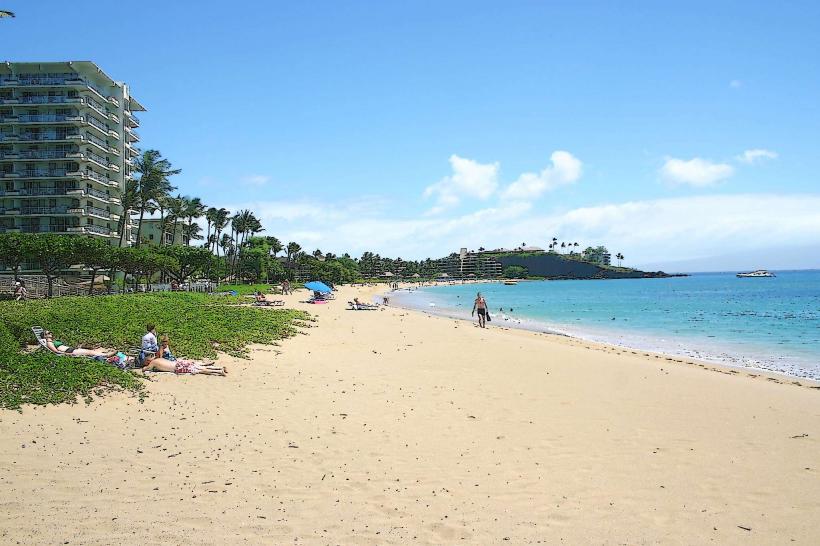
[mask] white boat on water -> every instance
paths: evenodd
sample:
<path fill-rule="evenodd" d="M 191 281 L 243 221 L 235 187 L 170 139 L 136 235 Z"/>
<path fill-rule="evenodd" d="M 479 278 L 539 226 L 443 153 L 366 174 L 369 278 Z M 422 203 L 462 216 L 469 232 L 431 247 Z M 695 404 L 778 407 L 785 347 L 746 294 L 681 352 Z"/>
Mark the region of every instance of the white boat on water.
<path fill-rule="evenodd" d="M 748 278 L 769 277 L 775 277 L 774 274 L 766 270 L 755 270 L 757 271 L 742 273 L 737 273 L 737 278 Z"/>

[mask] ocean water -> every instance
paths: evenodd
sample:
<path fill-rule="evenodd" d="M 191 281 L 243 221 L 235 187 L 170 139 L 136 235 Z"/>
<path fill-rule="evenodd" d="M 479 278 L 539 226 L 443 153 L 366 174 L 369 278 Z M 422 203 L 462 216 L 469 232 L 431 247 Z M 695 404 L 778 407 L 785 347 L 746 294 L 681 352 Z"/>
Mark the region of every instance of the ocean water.
<path fill-rule="evenodd" d="M 515 327 L 563 334 L 628 347 L 684 356 L 742 367 L 761 369 L 820 381 L 820 271 L 777 271 L 775 278 L 742 279 L 731 273 L 702 273 L 684 277 L 657 279 L 530 281 L 508 286 L 498 283 L 449 285 L 391 292 L 391 304 L 459 318 L 469 318 L 476 292 L 480 290 L 487 300 L 492 317 L 491 326 Z"/>

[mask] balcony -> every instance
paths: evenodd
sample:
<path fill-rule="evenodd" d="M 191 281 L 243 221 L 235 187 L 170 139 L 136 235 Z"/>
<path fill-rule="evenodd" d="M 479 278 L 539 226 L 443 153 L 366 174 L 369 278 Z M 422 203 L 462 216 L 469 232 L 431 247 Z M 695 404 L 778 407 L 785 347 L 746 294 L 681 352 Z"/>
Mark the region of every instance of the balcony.
<path fill-rule="evenodd" d="M 90 97 L 87 96 L 83 98 L 83 103 L 101 116 L 106 118 L 108 117 L 108 113 L 104 105 Z"/>
<path fill-rule="evenodd" d="M 50 75 L 32 74 L 18 75 L 17 77 L 5 78 L 2 82 L 3 85 L 42 87 L 57 86 L 67 86 L 86 85 L 85 80 L 77 75 L 73 74 Z"/>
<path fill-rule="evenodd" d="M 100 226 L 92 225 L 86 225 L 84 226 L 76 226 L 68 227 L 67 230 L 70 233 L 86 233 L 90 234 L 106 236 L 110 236 L 113 232 L 109 228 Z"/>
<path fill-rule="evenodd" d="M 91 206 L 85 207 L 72 207 L 67 209 L 67 213 L 70 214 L 84 216 L 90 216 L 97 217 L 103 219 L 110 220 L 112 216 L 110 212 L 100 208 Z"/>
<path fill-rule="evenodd" d="M 70 155 L 78 152 L 74 152 L 53 150 L 30 150 L 28 151 L 23 151 L 19 152 L 19 158 L 22 160 L 33 160 L 56 159 L 62 159 L 70 157 Z"/>
<path fill-rule="evenodd" d="M 67 169 L 28 169 L 20 172 L 20 178 L 39 178 L 62 177 L 66 176 Z"/>
<path fill-rule="evenodd" d="M 130 142 L 138 142 L 140 139 L 139 135 L 134 131 L 128 127 L 126 126 L 124 129 L 127 136 Z"/>
<path fill-rule="evenodd" d="M 42 123 L 65 123 L 81 121 L 83 119 L 76 115 L 70 116 L 71 115 L 41 114 L 28 114 L 24 115 L 19 115 L 15 121 L 22 124 L 33 123 L 41 124 Z"/>
<path fill-rule="evenodd" d="M 130 127 L 134 128 L 139 127 L 140 123 L 138 118 L 131 113 L 130 111 L 126 111 L 125 114 L 126 119 L 130 126 Z"/>
<path fill-rule="evenodd" d="M 93 162 L 97 164 L 101 167 L 107 169 L 109 164 L 108 160 L 104 157 L 94 153 L 90 151 L 86 151 L 84 155 L 86 159 Z"/>
<path fill-rule="evenodd" d="M 32 96 L 24 96 L 19 98 L 19 104 L 80 104 L 83 100 L 79 97 L 75 97 L 47 95 L 36 95 Z"/>
<path fill-rule="evenodd" d="M 67 215 L 74 214 L 73 209 L 69 209 L 68 207 L 23 207 L 19 210 L 21 215 L 37 216 L 54 215 Z"/>
<path fill-rule="evenodd" d="M 108 127 L 104 124 L 92 116 L 86 116 L 85 122 L 105 135 L 107 135 L 109 131 Z"/>
<path fill-rule="evenodd" d="M 26 133 L 22 134 L 7 134 L 0 136 L 0 141 L 4 141 L 8 142 L 19 141 L 27 142 L 34 141 L 38 142 L 47 141 L 56 141 L 69 140 L 73 138 L 81 138 L 78 133 Z"/>
<path fill-rule="evenodd" d="M 110 96 L 106 98 L 109 102 L 117 107 L 121 106 L 120 105 L 120 102 L 114 97 Z"/>
<path fill-rule="evenodd" d="M 107 142 L 87 132 L 83 137 L 83 140 L 98 147 L 105 152 L 108 151 L 110 147 Z"/>
<path fill-rule="evenodd" d="M 71 195 L 71 192 L 79 191 L 75 189 L 69 188 L 31 188 L 27 189 L 16 190 L 16 195 L 22 198 L 45 196 L 64 196 Z M 80 190 L 82 194 L 82 190 Z"/>
<path fill-rule="evenodd" d="M 102 191 L 89 188 L 84 190 L 86 194 L 90 197 L 98 199 L 105 201 L 113 200 L 111 196 L 107 193 Z"/>
<path fill-rule="evenodd" d="M 90 170 L 84 171 L 74 171 L 66 173 L 66 176 L 74 178 L 85 179 L 90 179 L 109 186 L 114 185 L 118 186 L 117 182 L 110 179 L 94 171 Z"/>

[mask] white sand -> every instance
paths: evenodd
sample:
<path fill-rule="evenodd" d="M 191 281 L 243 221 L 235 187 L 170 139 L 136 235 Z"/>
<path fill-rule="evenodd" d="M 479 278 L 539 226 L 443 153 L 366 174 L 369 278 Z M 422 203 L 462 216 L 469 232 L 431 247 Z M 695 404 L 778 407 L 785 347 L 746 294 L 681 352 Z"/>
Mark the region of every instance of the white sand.
<path fill-rule="evenodd" d="M 121 394 L 93 403 L 0 413 L 0 543 L 7 544 L 350 544 L 555 543 L 579 544 L 700 543 L 817 544 L 820 530 L 820 390 L 772 376 L 682 362 L 530 332 L 477 328 L 471 324 L 397 309 L 353 312 L 343 309 L 356 290 L 345 288 L 335 303 L 311 306 L 293 303 L 305 295 L 285 296 L 290 305 L 307 308 L 319 317 L 315 327 L 275 348 L 258 347 L 251 360 L 219 359 L 232 368 L 229 378 L 155 375 L 145 404 Z"/>

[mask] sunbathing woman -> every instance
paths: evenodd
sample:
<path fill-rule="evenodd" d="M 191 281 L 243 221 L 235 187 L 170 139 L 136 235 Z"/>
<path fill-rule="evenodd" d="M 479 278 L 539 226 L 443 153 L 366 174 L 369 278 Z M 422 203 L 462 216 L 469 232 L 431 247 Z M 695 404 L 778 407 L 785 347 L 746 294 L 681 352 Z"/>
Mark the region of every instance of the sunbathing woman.
<path fill-rule="evenodd" d="M 88 356 L 93 357 L 97 356 L 110 357 L 116 355 L 118 351 L 110 351 L 102 349 L 93 349 L 77 348 L 69 346 L 58 340 L 54 340 L 54 335 L 49 331 L 45 331 L 44 336 L 46 347 L 52 352 L 56 354 L 68 354 L 74 356 Z"/>
<path fill-rule="evenodd" d="M 178 374 L 195 374 L 216 375 L 225 376 L 228 368 L 216 366 L 212 363 L 203 363 L 182 359 L 177 359 L 173 361 L 160 357 L 156 357 L 149 354 L 144 361 L 145 365 L 142 369 L 144 374 L 147 371 L 172 372 Z"/>

